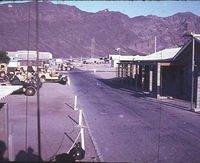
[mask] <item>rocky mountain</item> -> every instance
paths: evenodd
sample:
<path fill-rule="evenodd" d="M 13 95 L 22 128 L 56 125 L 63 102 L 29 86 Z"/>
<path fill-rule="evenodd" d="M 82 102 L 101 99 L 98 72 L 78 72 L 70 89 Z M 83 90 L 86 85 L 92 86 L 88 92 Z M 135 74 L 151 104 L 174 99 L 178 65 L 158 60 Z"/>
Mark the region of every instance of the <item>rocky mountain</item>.
<path fill-rule="evenodd" d="M 200 33 L 200 17 L 191 13 L 180 13 L 167 17 L 158 17 L 153 15 L 145 16 L 141 16 L 130 18 L 126 15 L 119 12 L 113 12 L 106 9 L 95 13 L 84 12 L 73 6 L 63 5 L 57 5 L 50 2 L 41 2 L 39 5 L 39 21 L 38 25 L 39 33 L 39 51 L 49 51 L 53 53 L 54 57 L 71 57 L 90 56 L 91 54 L 91 47 L 93 47 L 95 56 L 105 56 L 111 53 L 116 53 L 115 48 L 121 48 L 121 53 L 134 54 L 147 54 L 154 51 L 154 38 L 156 35 L 157 41 L 157 49 L 160 50 L 165 48 L 181 46 L 185 42 L 187 38 L 182 36 L 186 32 L 193 32 Z M 31 2 L 27 3 L 17 3 L 0 5 L 0 50 L 10 51 L 28 49 L 35 50 L 36 34 L 36 14 L 35 3 Z"/>

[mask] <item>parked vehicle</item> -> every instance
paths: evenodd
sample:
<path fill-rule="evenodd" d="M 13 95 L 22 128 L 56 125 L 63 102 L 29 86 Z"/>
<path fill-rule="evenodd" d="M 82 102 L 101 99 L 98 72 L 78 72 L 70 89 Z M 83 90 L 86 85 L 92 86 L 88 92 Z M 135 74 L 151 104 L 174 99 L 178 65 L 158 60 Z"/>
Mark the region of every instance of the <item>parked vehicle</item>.
<path fill-rule="evenodd" d="M 6 73 L 5 71 L 5 75 L 1 76 L 0 77 L 0 81 L 1 85 L 19 85 L 23 86 L 18 92 L 22 92 L 27 96 L 34 96 L 37 90 L 37 86 L 39 88 L 41 88 L 42 84 L 40 81 L 41 80 L 37 80 L 35 75 L 31 73 L 23 71 L 22 69 L 15 69 L 15 71 L 9 71 Z"/>
<path fill-rule="evenodd" d="M 69 71 L 73 69 L 74 67 L 70 62 L 66 62 L 61 65 L 61 70 L 64 71 Z"/>
<path fill-rule="evenodd" d="M 49 81 L 58 82 L 62 84 L 66 84 L 67 78 L 67 76 L 66 75 L 62 75 L 55 71 L 56 70 L 50 69 L 46 69 L 42 68 L 44 69 L 41 68 L 39 72 L 39 77 L 42 83 L 43 82 Z"/>

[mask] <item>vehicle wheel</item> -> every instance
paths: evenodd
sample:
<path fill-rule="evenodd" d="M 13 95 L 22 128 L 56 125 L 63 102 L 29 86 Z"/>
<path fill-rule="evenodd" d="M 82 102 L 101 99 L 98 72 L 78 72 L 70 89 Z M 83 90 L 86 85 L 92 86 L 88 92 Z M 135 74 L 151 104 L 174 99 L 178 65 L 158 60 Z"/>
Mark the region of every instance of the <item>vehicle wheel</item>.
<path fill-rule="evenodd" d="M 28 86 L 25 91 L 25 95 L 28 96 L 34 96 L 36 92 L 35 88 L 31 86 Z"/>
<path fill-rule="evenodd" d="M 60 84 L 66 84 L 67 80 L 67 78 L 66 77 L 62 77 L 60 80 Z"/>
<path fill-rule="evenodd" d="M 46 77 L 44 76 L 43 75 L 40 79 L 42 83 L 46 82 Z"/>
<path fill-rule="evenodd" d="M 6 74 L 3 70 L 1 73 L 0 71 L 0 77 L 3 78 L 7 75 Z"/>

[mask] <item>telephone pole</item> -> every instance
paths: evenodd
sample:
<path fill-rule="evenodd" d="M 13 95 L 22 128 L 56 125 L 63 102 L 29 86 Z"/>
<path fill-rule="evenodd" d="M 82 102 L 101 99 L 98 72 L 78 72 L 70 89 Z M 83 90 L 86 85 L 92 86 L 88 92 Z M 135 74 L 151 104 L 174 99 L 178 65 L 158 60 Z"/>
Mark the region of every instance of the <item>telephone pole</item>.
<path fill-rule="evenodd" d="M 91 58 L 93 58 L 95 53 L 95 44 L 96 42 L 94 36 L 91 40 Z"/>
<path fill-rule="evenodd" d="M 154 40 L 154 51 L 156 54 L 157 48 L 157 37 L 155 35 Z"/>

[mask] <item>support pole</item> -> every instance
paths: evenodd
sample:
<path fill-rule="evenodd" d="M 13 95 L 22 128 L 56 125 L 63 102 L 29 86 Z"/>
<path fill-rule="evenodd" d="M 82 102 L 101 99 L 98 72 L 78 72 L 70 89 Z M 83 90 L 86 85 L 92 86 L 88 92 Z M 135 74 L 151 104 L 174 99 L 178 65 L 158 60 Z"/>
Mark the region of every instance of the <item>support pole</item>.
<path fill-rule="evenodd" d="M 151 65 L 149 67 L 149 92 L 152 93 L 153 87 L 153 70 L 151 69 L 153 69 Z"/>
<path fill-rule="evenodd" d="M 191 76 L 192 74 L 191 87 L 191 109 L 193 112 L 194 108 L 194 62 L 195 48 L 195 40 L 193 36 L 192 38 L 192 67 L 191 68 L 192 72 Z"/>
<path fill-rule="evenodd" d="M 157 48 L 157 37 L 155 35 L 154 42 L 154 51 L 156 54 Z"/>
<path fill-rule="evenodd" d="M 160 75 L 161 71 L 161 64 L 159 63 L 157 63 L 157 98 L 160 98 L 161 94 L 161 73 Z"/>

